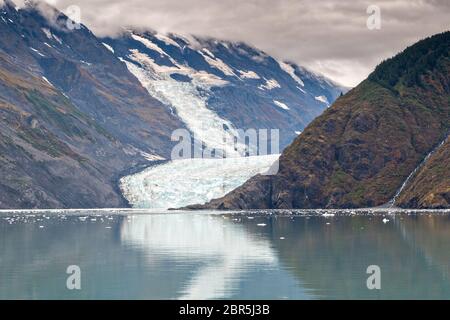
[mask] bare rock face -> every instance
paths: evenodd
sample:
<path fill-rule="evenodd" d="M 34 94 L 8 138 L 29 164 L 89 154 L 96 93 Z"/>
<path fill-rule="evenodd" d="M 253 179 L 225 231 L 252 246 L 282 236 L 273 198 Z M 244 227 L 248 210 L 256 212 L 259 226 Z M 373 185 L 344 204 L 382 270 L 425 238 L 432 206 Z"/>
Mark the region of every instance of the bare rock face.
<path fill-rule="evenodd" d="M 450 32 L 445 32 L 419 42 L 393 58 L 382 63 L 365 81 L 335 102 L 333 106 L 310 124 L 305 130 L 281 155 L 279 173 L 271 177 L 256 176 L 224 197 L 194 208 L 233 209 L 272 208 L 348 208 L 380 206 L 390 201 L 406 179 L 423 160 L 446 136 L 450 126 Z M 398 202 L 406 207 L 449 208 L 448 193 L 450 188 L 448 146 L 448 141 L 432 158 L 404 191 Z"/>
<path fill-rule="evenodd" d="M 0 118 L 0 208 L 68 208 L 123 207 L 128 205 L 117 188 L 117 180 L 122 172 L 145 161 L 144 152 L 167 156 L 171 149 L 170 134 L 174 129 L 183 127 L 182 123 L 169 112 L 168 108 L 155 99 L 151 98 L 139 82 L 117 58 L 84 26 L 74 30 L 67 30 L 65 23 L 68 18 L 55 10 L 54 21 L 50 21 L 41 15 L 38 5 L 30 3 L 28 7 L 16 10 L 11 1 L 0 4 Z"/>

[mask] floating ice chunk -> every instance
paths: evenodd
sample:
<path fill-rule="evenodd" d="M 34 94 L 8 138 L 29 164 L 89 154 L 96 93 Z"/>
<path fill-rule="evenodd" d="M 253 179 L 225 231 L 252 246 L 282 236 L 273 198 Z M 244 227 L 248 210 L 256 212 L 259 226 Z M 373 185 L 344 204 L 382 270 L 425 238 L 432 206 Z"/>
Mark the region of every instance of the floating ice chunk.
<path fill-rule="evenodd" d="M 333 217 L 336 215 L 333 213 L 325 213 L 321 215 L 324 217 Z"/>
<path fill-rule="evenodd" d="M 260 223 L 258 224 L 257 225 L 257 226 L 262 227 L 264 227 L 268 225 L 264 223 Z"/>

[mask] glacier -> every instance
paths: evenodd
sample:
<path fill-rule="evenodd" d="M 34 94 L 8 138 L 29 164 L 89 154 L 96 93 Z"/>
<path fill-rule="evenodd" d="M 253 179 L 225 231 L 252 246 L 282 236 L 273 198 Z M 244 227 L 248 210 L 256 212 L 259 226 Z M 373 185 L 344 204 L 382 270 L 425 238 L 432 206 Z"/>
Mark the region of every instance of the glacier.
<path fill-rule="evenodd" d="M 151 167 L 139 173 L 122 178 L 119 183 L 123 194 L 130 204 L 135 208 L 143 208 L 162 209 L 182 207 L 187 205 L 206 202 L 214 198 L 221 197 L 241 185 L 254 175 L 266 173 L 278 159 L 279 154 L 244 157 L 242 152 L 246 147 L 240 143 L 235 144 L 235 138 L 239 136 L 239 132 L 230 121 L 222 118 L 216 113 L 208 108 L 207 104 L 209 91 L 212 87 L 226 85 L 227 81 L 207 72 L 195 70 L 186 65 L 181 65 L 167 55 L 164 50 L 149 40 L 133 34 L 133 38 L 163 56 L 167 56 L 174 66 L 160 66 L 152 58 L 136 49 L 131 49 L 128 57 L 132 62 L 122 59 L 130 72 L 134 74 L 151 96 L 156 98 L 165 104 L 175 109 L 176 113 L 198 140 L 203 142 L 208 149 L 224 150 L 228 158 L 218 159 L 205 159 L 199 158 L 175 160 Z M 201 54 L 210 65 L 228 75 L 238 76 L 224 62 L 205 50 Z M 189 82 L 179 82 L 170 76 L 175 73 L 185 75 L 193 80 Z M 271 88 L 278 85 L 275 80 L 266 81 Z"/>
<path fill-rule="evenodd" d="M 119 184 L 124 196 L 133 207 L 159 209 L 175 208 L 206 202 L 214 198 L 218 198 L 238 187 L 254 175 L 264 173 L 278 160 L 278 154 L 264 156 L 265 152 L 252 143 L 247 147 L 243 141 L 246 129 L 274 129 L 290 127 L 288 135 L 302 131 L 306 122 L 303 116 L 299 117 L 304 105 L 312 105 L 320 111 L 327 96 L 336 95 L 327 91 L 327 85 L 320 78 L 317 82 L 312 74 L 303 72 L 294 64 L 273 59 L 263 52 L 239 43 L 220 42 L 188 36 L 165 35 L 158 33 L 140 33 L 130 30 L 122 40 L 105 39 L 106 43 L 148 92 L 150 96 L 157 99 L 169 108 L 184 124 L 196 142 L 201 142 L 207 150 L 223 151 L 227 159 L 195 159 L 172 160 L 149 168 L 141 172 L 121 179 Z M 279 153 L 278 148 L 271 148 L 271 153 Z M 236 112 L 242 112 L 242 119 L 236 116 Z M 320 100 L 314 97 L 323 95 Z M 246 151 L 260 151 L 255 153 Z"/>
<path fill-rule="evenodd" d="M 150 167 L 139 173 L 125 177 L 120 180 L 120 187 L 125 197 L 134 208 L 145 208 L 158 209 L 177 208 L 193 204 L 204 203 L 212 199 L 221 197 L 238 187 L 254 175 L 267 173 L 278 159 L 279 155 L 261 156 L 217 159 L 203 159 L 199 158 L 175 160 L 163 164 Z"/>
<path fill-rule="evenodd" d="M 176 66 L 161 66 L 155 63 L 155 61 L 145 54 L 133 49 L 128 58 L 140 65 L 140 67 L 131 62 L 124 60 L 130 72 L 134 74 L 151 96 L 156 98 L 165 104 L 174 108 L 177 114 L 199 141 L 202 141 L 208 148 L 213 149 L 224 150 L 228 156 L 240 156 L 241 154 L 235 150 L 234 144 L 223 144 L 225 138 L 228 141 L 234 141 L 234 137 L 238 137 L 238 131 L 231 122 L 220 117 L 213 111 L 207 108 L 208 92 L 211 87 L 225 85 L 227 82 L 212 74 L 197 71 L 185 65 L 179 65 L 173 60 L 170 61 Z M 175 73 L 188 76 L 193 80 L 190 82 L 180 82 L 169 76 Z M 240 146 L 240 150 L 244 150 L 245 146 Z M 151 48 L 156 45 L 151 46 L 145 42 Z"/>

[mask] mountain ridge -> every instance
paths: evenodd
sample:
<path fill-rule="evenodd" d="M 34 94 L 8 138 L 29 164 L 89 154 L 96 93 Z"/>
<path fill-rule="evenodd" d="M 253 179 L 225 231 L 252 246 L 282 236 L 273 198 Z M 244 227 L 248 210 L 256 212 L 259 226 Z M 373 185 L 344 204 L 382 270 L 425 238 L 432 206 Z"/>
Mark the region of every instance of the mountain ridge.
<path fill-rule="evenodd" d="M 118 56 L 105 40 L 97 37 L 84 25 L 72 30 L 67 28 L 68 17 L 45 3 L 29 2 L 24 8 L 18 8 L 9 0 L 0 5 L 0 134 L 0 166 L 0 208 L 64 208 L 123 207 L 130 206 L 119 190 L 118 179 L 132 168 L 151 165 L 157 161 L 169 158 L 175 142 L 170 139 L 176 129 L 191 130 L 193 118 L 181 117 L 173 105 L 183 96 L 162 96 L 157 92 L 150 92 L 135 74 L 129 70 L 130 66 L 137 68 L 141 65 L 128 57 L 135 45 L 158 62 L 153 65 L 164 70 L 178 56 L 177 70 L 186 65 L 200 75 L 202 81 L 211 80 L 222 83 L 234 78 L 235 84 L 226 88 L 214 85 L 189 87 L 188 96 L 193 99 L 184 112 L 189 116 L 199 106 L 203 108 L 199 116 L 209 115 L 216 119 L 220 134 L 228 122 L 237 127 L 274 128 L 288 122 L 290 127 L 283 136 L 282 147 L 290 142 L 299 130 L 317 114 L 327 107 L 325 103 L 315 100 L 313 94 L 328 96 L 329 101 L 338 95 L 340 89 L 324 83 L 324 89 L 316 82 L 307 100 L 309 105 L 297 102 L 295 80 L 278 67 L 273 71 L 269 68 L 264 72 L 276 72 L 292 89 L 278 88 L 271 78 L 257 81 L 251 72 L 230 76 L 227 67 L 205 50 L 200 53 L 191 48 L 185 50 L 187 57 L 167 38 L 162 39 L 172 43 L 174 57 L 161 55 L 162 40 L 133 39 L 133 48 L 121 39 L 109 40 L 123 45 L 124 54 Z M 229 106 L 227 96 L 237 101 L 246 101 L 245 96 L 265 100 L 266 114 L 258 119 L 257 101 L 243 107 L 247 111 L 246 119 L 240 119 Z M 165 81 L 175 78 L 170 84 L 181 90 L 175 93 L 185 93 L 187 77 L 176 73 L 168 75 Z M 291 111 L 279 107 L 274 101 L 275 91 L 281 104 L 294 103 L 299 106 L 291 106 Z M 152 77 L 161 78 L 160 74 L 141 69 Z M 244 90 L 243 82 L 255 83 Z M 269 57 L 270 66 L 275 67 L 273 59 Z M 290 120 L 289 112 L 293 112 L 295 120 Z M 284 100 L 285 95 L 290 102 Z"/>
<path fill-rule="evenodd" d="M 315 208 L 342 208 L 375 207 L 389 202 L 403 182 L 433 148 L 444 139 L 450 125 L 450 78 L 450 61 L 449 56 L 450 32 L 444 32 L 421 41 L 380 65 L 365 81 L 335 102 L 333 106 L 312 122 L 305 130 L 281 155 L 279 173 L 274 176 L 256 176 L 237 189 L 222 198 L 213 200 L 205 205 L 190 206 L 191 209 L 211 208 L 216 209 Z M 410 201 L 401 204 L 421 207 L 418 202 Z M 443 201 L 438 207 L 449 207 L 448 202 Z"/>

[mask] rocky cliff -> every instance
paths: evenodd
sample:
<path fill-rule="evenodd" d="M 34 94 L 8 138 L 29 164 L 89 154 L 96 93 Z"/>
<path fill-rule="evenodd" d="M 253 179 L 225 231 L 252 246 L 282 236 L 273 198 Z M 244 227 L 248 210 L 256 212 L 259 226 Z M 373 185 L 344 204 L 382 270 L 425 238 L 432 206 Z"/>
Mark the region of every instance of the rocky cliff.
<path fill-rule="evenodd" d="M 371 75 L 357 87 L 339 99 L 326 111 L 309 125 L 305 130 L 281 155 L 279 173 L 273 176 L 256 176 L 224 197 L 193 208 L 241 209 L 248 208 L 348 208 L 381 206 L 391 200 L 407 178 L 439 143 L 444 140 L 450 126 L 450 32 L 445 32 L 418 42 L 393 58 L 381 63 Z M 448 146 L 448 142 L 430 160 L 404 190 L 399 200 L 400 205 L 413 207 L 448 207 Z"/>

